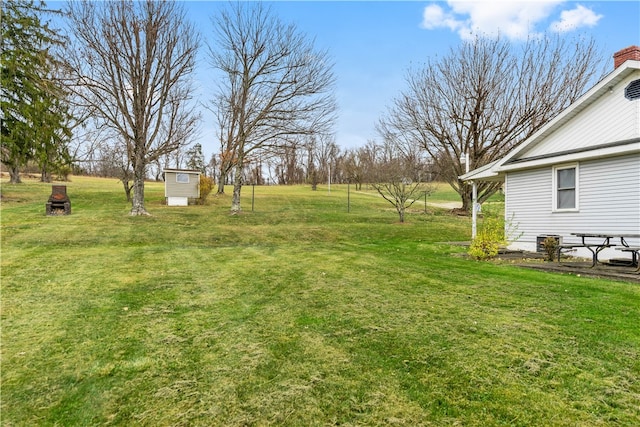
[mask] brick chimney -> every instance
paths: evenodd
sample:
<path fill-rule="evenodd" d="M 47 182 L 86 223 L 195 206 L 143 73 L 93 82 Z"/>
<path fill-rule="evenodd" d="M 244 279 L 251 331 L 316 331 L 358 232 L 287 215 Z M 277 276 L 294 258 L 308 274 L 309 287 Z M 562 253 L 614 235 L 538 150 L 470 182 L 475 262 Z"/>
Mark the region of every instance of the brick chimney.
<path fill-rule="evenodd" d="M 640 46 L 630 46 L 617 52 L 613 54 L 614 62 L 614 69 L 618 68 L 621 65 L 627 60 L 631 60 L 640 61 Z"/>

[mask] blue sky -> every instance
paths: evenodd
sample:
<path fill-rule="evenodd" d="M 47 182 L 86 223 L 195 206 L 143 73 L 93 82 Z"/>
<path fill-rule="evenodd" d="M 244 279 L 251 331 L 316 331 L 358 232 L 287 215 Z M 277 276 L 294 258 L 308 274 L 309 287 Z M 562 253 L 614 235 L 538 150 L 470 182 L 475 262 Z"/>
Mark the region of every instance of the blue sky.
<path fill-rule="evenodd" d="M 494 34 L 498 32 L 517 43 L 529 34 L 556 32 L 568 37 L 584 34 L 592 34 L 613 68 L 613 52 L 632 45 L 640 45 L 640 1 L 571 1 L 551 0 L 515 1 L 501 0 L 477 1 L 277 1 L 269 3 L 274 13 L 284 22 L 293 23 L 309 37 L 315 39 L 316 48 L 328 50 L 334 61 L 334 71 L 337 78 L 336 95 L 339 106 L 336 134 L 336 143 L 343 148 L 363 146 L 369 139 L 376 139 L 375 124 L 395 97 L 405 88 L 404 79 L 407 69 L 448 53 L 449 49 L 454 48 L 472 32 Z M 189 18 L 193 20 L 205 41 L 213 35 L 211 18 L 219 9 L 227 6 L 227 1 L 200 1 L 184 1 Z M 198 95 L 203 103 L 211 98 L 215 86 L 214 73 L 208 63 L 206 51 L 203 45 L 196 75 Z M 214 130 L 212 112 L 202 109 L 203 121 L 198 142 L 202 144 L 207 159 L 220 148 Z M 53 0 L 50 5 L 60 3 Z"/>
<path fill-rule="evenodd" d="M 640 45 L 640 1 L 534 1 L 524 2 L 500 1 L 295 1 L 277 1 L 271 4 L 273 12 L 286 23 L 292 22 L 309 37 L 314 38 L 318 48 L 328 50 L 334 61 L 334 71 L 337 77 L 336 93 L 339 106 L 336 134 L 336 143 L 343 148 L 363 146 L 369 139 L 376 139 L 375 123 L 391 102 L 404 88 L 404 78 L 408 67 L 419 65 L 454 48 L 473 31 L 491 34 L 500 33 L 517 43 L 528 35 L 548 31 L 557 32 L 569 38 L 584 33 L 594 36 L 600 48 L 609 59 L 614 52 L 631 45 Z M 226 2 L 192 1 L 184 4 L 206 40 L 212 33 L 210 17 L 220 8 L 226 6 Z M 218 150 L 210 112 L 204 111 L 200 141 L 208 157 Z M 211 71 L 206 63 L 200 61 L 201 95 L 205 97 L 212 91 Z"/>

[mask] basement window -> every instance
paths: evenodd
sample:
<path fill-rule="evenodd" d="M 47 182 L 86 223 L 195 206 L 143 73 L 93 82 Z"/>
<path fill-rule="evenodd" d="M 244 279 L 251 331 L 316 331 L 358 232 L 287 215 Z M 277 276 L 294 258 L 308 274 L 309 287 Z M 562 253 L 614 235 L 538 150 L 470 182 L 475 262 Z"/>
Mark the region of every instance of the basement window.
<path fill-rule="evenodd" d="M 631 82 L 625 89 L 625 97 L 630 100 L 636 100 L 640 99 L 640 79 Z"/>
<path fill-rule="evenodd" d="M 176 182 L 179 183 L 188 184 L 189 182 L 189 174 L 183 173 L 177 173 L 176 176 Z"/>
<path fill-rule="evenodd" d="M 553 210 L 558 212 L 569 211 L 578 211 L 578 164 L 570 165 L 555 167 L 553 169 L 553 185 L 554 189 L 553 202 Z"/>

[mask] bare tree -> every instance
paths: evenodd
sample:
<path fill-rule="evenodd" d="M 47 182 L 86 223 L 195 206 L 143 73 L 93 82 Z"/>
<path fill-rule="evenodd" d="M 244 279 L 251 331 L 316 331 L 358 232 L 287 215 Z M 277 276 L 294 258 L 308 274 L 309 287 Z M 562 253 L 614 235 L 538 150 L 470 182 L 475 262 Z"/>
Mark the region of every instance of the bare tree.
<path fill-rule="evenodd" d="M 365 146 L 354 149 L 348 150 L 345 156 L 344 168 L 349 181 L 356 184 L 356 190 L 361 190 L 363 182 L 370 183 L 375 176 L 373 174 L 376 164 L 380 148 L 375 142 L 376 141 L 369 140 Z"/>
<path fill-rule="evenodd" d="M 205 166 L 205 174 L 210 177 L 216 182 L 219 169 L 218 163 L 219 161 L 219 154 L 217 153 L 213 153 L 210 158 L 208 162 Z"/>
<path fill-rule="evenodd" d="M 189 76 L 193 70 L 199 41 L 195 29 L 186 19 L 184 9 L 179 3 L 146 1 L 98 2 L 69 2 L 68 14 L 75 47 L 69 51 L 69 61 L 73 79 L 69 84 L 84 104 L 93 110 L 96 118 L 123 144 L 133 171 L 133 191 L 131 215 L 148 215 L 144 203 L 144 183 L 147 165 L 156 159 L 188 143 L 196 130 L 198 117 L 190 103 L 192 92 Z"/>
<path fill-rule="evenodd" d="M 321 135 L 313 144 L 315 167 L 318 182 L 326 182 L 331 179 L 332 182 L 336 182 L 335 178 L 337 174 L 337 166 L 341 158 L 341 151 L 339 147 L 336 143 L 333 135 Z"/>
<path fill-rule="evenodd" d="M 317 144 L 317 140 L 315 136 L 306 137 L 303 146 L 305 151 L 304 156 L 305 180 L 306 182 L 311 184 L 312 191 L 317 191 L 317 186 L 319 182 L 319 178 L 317 161 L 316 150 Z"/>
<path fill-rule="evenodd" d="M 471 169 L 480 167 L 498 159 L 514 146 L 533 134 L 552 118 L 578 98 L 592 81 L 602 61 L 592 40 L 579 40 L 572 42 L 558 37 L 533 39 L 516 46 L 501 39 L 477 38 L 451 50 L 447 56 L 429 61 L 423 68 L 410 70 L 407 75 L 407 89 L 396 99 L 378 124 L 378 131 L 385 139 L 421 145 L 437 163 L 440 174 L 460 194 L 465 211 L 471 207 L 471 186 L 457 178 L 465 173 L 464 157 L 468 152 Z M 500 183 L 483 182 L 478 185 L 479 202 L 483 202 L 499 189 Z"/>
<path fill-rule="evenodd" d="M 220 126 L 224 138 L 223 147 L 233 153 L 234 185 L 231 213 L 240 213 L 240 195 L 243 182 L 243 170 L 248 156 L 259 151 L 267 151 L 279 146 L 289 145 L 295 135 L 308 135 L 329 132 L 334 119 L 335 104 L 332 91 L 334 80 L 331 63 L 326 52 L 316 50 L 313 43 L 293 25 L 285 25 L 260 3 L 248 3 L 238 2 L 231 5 L 213 21 L 217 43 L 209 48 L 212 65 L 223 73 L 224 78 L 214 99 L 216 106 L 221 111 L 217 118 L 224 121 Z"/>
<path fill-rule="evenodd" d="M 126 196 L 126 200 L 130 203 L 132 196 L 133 182 L 133 171 L 125 151 L 123 144 L 107 144 L 105 143 L 100 146 L 99 152 L 100 158 L 100 175 L 107 177 L 116 177 L 123 184 L 123 188 Z"/>
<path fill-rule="evenodd" d="M 218 171 L 217 176 L 217 194 L 224 194 L 224 187 L 232 170 L 235 159 L 235 143 L 234 133 L 237 127 L 237 117 L 234 110 L 230 104 L 228 94 L 222 92 L 217 94 L 207 107 L 215 116 L 217 127 L 218 138 L 220 142 L 220 149 L 219 158 L 217 162 Z"/>
<path fill-rule="evenodd" d="M 275 164 L 275 173 L 278 180 L 278 184 L 290 185 L 304 182 L 305 172 L 301 158 L 301 153 L 302 145 L 292 144 L 283 147 L 276 152 L 274 156 Z"/>
<path fill-rule="evenodd" d="M 386 200 L 394 206 L 399 216 L 399 222 L 404 223 L 406 210 L 411 207 L 414 203 L 426 194 L 431 194 L 435 189 L 430 180 L 431 176 L 425 168 L 427 163 L 423 157 L 409 146 L 403 147 L 387 140 L 382 146 L 378 146 L 374 152 L 379 153 L 378 157 L 374 160 L 368 175 L 372 187 Z"/>

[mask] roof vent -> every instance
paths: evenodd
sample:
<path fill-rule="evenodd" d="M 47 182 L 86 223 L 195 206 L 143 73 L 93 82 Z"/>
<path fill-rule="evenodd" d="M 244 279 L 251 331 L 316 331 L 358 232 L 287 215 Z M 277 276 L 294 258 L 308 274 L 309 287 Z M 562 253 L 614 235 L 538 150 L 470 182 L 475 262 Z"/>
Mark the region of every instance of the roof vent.
<path fill-rule="evenodd" d="M 635 100 L 640 99 L 640 79 L 631 82 L 625 89 L 625 97 L 630 100 Z"/>

